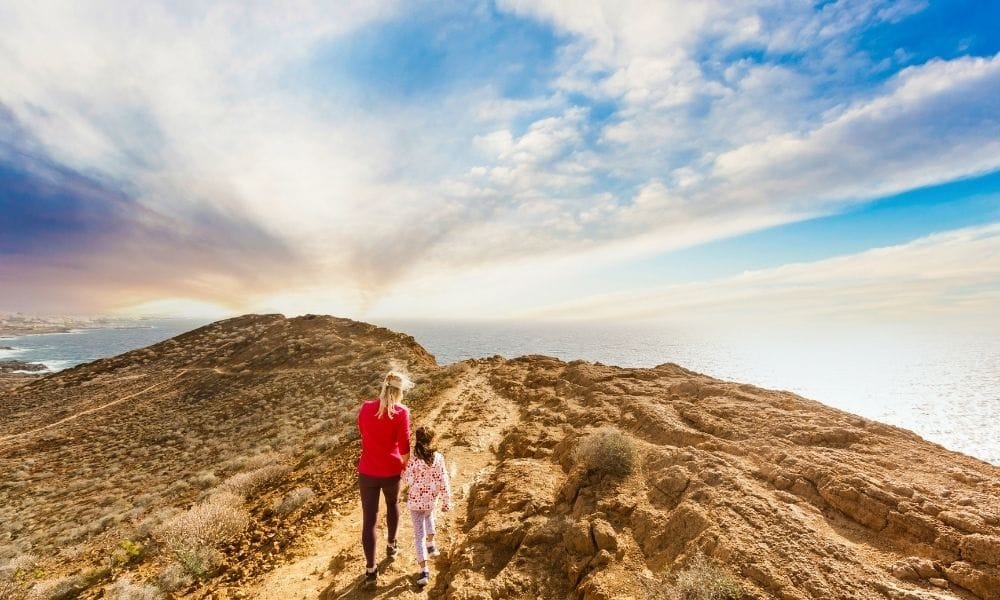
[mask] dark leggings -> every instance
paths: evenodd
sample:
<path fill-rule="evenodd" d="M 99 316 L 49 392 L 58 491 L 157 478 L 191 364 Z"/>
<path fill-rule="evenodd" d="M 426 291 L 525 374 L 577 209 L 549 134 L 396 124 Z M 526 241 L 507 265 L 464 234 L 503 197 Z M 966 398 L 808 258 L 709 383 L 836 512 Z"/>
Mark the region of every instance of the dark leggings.
<path fill-rule="evenodd" d="M 399 518 L 398 501 L 400 476 L 384 477 L 372 477 L 358 473 L 358 482 L 361 498 L 363 514 L 362 535 L 362 542 L 367 568 L 375 567 L 375 534 L 380 492 L 384 495 L 387 506 L 386 516 L 389 542 L 395 542 Z"/>

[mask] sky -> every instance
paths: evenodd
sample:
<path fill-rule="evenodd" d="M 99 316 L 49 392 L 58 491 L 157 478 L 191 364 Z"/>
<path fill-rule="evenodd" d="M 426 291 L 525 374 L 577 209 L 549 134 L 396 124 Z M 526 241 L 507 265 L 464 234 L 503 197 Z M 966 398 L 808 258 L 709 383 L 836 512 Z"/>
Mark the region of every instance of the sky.
<path fill-rule="evenodd" d="M 589 0 L 258 2 L 45 2 L 13 0 L 0 4 L 0 311 L 52 314 L 219 316 L 248 312 L 325 313 L 364 319 L 657 319 L 739 323 L 752 320 L 1000 324 L 1000 5 L 986 0 L 691 1 Z"/>

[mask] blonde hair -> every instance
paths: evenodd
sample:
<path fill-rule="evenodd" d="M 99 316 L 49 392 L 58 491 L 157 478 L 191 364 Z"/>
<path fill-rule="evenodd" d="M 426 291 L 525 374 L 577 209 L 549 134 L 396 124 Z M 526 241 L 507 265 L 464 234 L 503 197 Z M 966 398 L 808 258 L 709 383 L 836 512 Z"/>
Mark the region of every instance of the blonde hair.
<path fill-rule="evenodd" d="M 393 370 L 388 372 L 384 378 L 381 387 L 379 395 L 380 404 L 376 416 L 380 418 L 384 415 L 388 415 L 390 419 L 394 417 L 397 411 L 397 407 L 401 404 L 402 398 L 405 392 L 412 388 L 414 384 L 405 374 Z"/>

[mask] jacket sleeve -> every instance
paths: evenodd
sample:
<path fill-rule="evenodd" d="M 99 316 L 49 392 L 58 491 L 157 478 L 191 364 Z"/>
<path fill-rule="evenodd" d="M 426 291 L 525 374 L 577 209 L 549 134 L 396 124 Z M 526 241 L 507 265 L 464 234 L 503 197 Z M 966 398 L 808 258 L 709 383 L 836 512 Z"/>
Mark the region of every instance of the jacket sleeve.
<path fill-rule="evenodd" d="M 442 491 L 441 495 L 443 508 L 445 510 L 451 510 L 451 493 L 449 476 L 443 455 L 439 455 L 440 459 L 437 465 L 442 485 Z"/>

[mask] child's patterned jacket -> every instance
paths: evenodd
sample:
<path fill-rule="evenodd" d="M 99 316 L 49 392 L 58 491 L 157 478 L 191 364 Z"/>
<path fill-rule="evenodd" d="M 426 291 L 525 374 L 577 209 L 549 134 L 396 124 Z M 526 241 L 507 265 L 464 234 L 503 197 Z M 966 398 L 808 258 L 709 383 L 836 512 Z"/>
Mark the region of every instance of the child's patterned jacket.
<path fill-rule="evenodd" d="M 436 499 L 441 496 L 443 510 L 448 511 L 451 507 L 450 483 L 443 455 L 435 451 L 433 464 L 429 465 L 423 460 L 412 454 L 403 472 L 401 481 L 409 486 L 407 505 L 410 510 L 425 511 L 430 511 L 434 509 Z"/>

